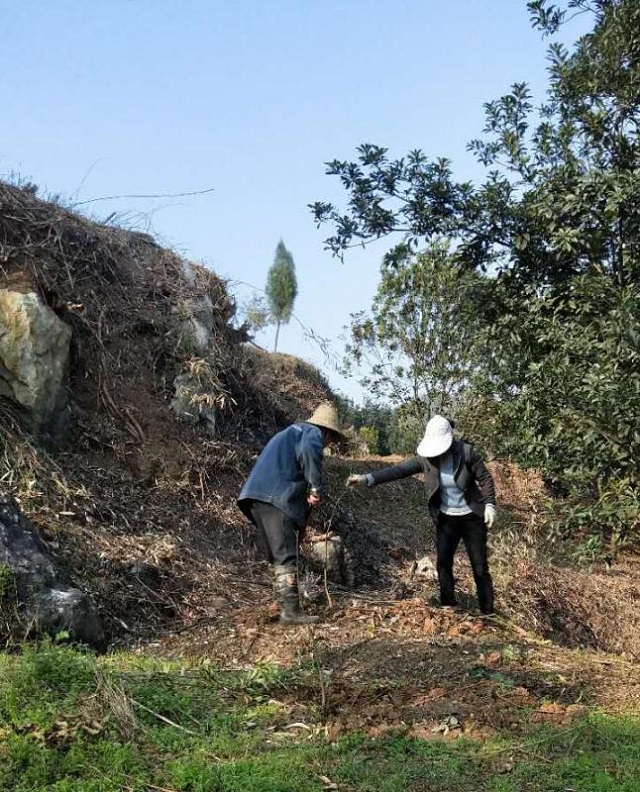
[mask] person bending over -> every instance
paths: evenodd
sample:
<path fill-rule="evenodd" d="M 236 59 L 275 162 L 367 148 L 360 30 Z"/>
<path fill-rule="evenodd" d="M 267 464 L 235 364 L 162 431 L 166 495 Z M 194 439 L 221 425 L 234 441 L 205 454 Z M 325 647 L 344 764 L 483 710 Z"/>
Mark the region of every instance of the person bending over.
<path fill-rule="evenodd" d="M 257 529 L 258 540 L 273 568 L 275 596 L 281 608 L 280 621 L 284 623 L 309 624 L 317 622 L 317 618 L 303 614 L 299 600 L 297 558 L 299 537 L 305 526 L 310 509 L 319 505 L 324 493 L 323 464 L 323 448 L 327 444 L 344 438 L 336 409 L 330 403 L 322 403 L 307 421 L 293 424 L 271 438 L 256 461 L 239 495 L 238 506 Z"/>

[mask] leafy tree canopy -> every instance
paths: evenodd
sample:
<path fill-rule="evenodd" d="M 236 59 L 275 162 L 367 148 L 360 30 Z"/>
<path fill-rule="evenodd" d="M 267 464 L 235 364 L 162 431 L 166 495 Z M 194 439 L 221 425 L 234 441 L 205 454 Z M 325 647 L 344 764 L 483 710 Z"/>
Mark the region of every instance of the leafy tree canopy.
<path fill-rule="evenodd" d="M 416 281 L 412 269 L 421 259 L 415 256 L 443 238 L 450 241 L 449 263 L 459 277 L 483 271 L 481 310 L 475 312 L 487 354 L 460 365 L 467 370 L 456 396 L 462 430 L 528 466 L 538 466 L 568 499 L 558 522 L 560 533 L 615 546 L 631 537 L 640 540 L 640 478 L 635 461 L 640 453 L 640 360 L 637 353 L 640 336 L 640 2 L 636 0 L 533 0 L 526 4 L 534 26 L 551 38 L 576 14 L 590 15 L 593 27 L 569 49 L 552 39 L 549 49 L 549 85 L 544 103 L 536 105 L 526 82 L 515 82 L 508 94 L 486 104 L 483 136 L 468 145 L 487 170 L 482 184 L 456 181 L 450 161 L 430 158 L 419 149 L 393 160 L 385 147 L 363 143 L 353 161 L 337 160 L 327 163 L 327 174 L 338 177 L 349 195 L 344 209 L 322 200 L 310 206 L 317 223 L 332 228 L 325 245 L 340 257 L 351 247 L 388 237 L 391 245 L 383 263 L 381 287 L 371 313 L 357 322 L 353 354 L 361 354 L 373 342 L 387 353 L 414 354 L 413 369 L 433 372 L 432 347 L 434 333 L 440 333 L 449 352 L 445 370 L 453 371 L 465 345 L 464 339 L 447 336 L 446 305 L 433 301 L 425 338 L 408 347 L 399 340 L 420 317 L 412 309 L 433 299 L 439 277 L 432 270 L 428 284 Z M 381 372 L 372 368 L 372 384 Z"/>
<path fill-rule="evenodd" d="M 458 392 L 468 381 L 470 372 L 479 364 L 483 354 L 480 338 L 482 303 L 486 293 L 486 279 L 472 272 L 460 273 L 451 259 L 446 242 L 435 242 L 425 251 L 397 262 L 395 266 L 383 265 L 380 282 L 370 312 L 361 312 L 352 316 L 351 337 L 346 350 L 347 371 L 366 368 L 359 382 L 375 397 L 406 408 L 422 425 L 434 412 L 449 411 Z"/>
<path fill-rule="evenodd" d="M 325 245 L 339 256 L 350 247 L 388 236 L 399 238 L 386 256 L 391 264 L 439 236 L 454 240 L 456 261 L 465 268 L 495 269 L 523 281 L 542 285 L 559 284 L 595 265 L 622 284 L 638 276 L 640 252 L 640 150 L 638 136 L 640 117 L 640 4 L 635 0 L 569 0 L 565 8 L 539 0 L 527 4 L 533 22 L 547 34 L 554 33 L 570 11 L 594 14 L 594 29 L 578 41 L 572 53 L 556 42 L 549 49 L 549 87 L 546 102 L 536 109 L 526 82 L 513 83 L 511 93 L 486 104 L 485 137 L 468 145 L 488 170 L 486 181 L 479 186 L 455 180 L 448 159 L 430 159 L 418 148 L 401 159 L 391 159 L 385 147 L 369 144 L 358 146 L 356 161 L 335 160 L 327 164 L 327 173 L 338 177 L 349 194 L 346 211 L 322 200 L 310 206 L 318 224 L 328 224 L 334 228 Z"/>

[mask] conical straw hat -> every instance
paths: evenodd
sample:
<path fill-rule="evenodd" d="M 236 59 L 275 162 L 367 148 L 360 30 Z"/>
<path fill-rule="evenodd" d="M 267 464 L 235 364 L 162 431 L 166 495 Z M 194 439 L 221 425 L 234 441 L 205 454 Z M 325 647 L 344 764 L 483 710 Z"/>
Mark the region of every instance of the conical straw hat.
<path fill-rule="evenodd" d="M 340 425 L 338 413 L 335 407 L 330 402 L 326 402 L 319 405 L 307 422 L 323 428 L 329 429 L 342 438 L 346 439 L 344 432 Z"/>

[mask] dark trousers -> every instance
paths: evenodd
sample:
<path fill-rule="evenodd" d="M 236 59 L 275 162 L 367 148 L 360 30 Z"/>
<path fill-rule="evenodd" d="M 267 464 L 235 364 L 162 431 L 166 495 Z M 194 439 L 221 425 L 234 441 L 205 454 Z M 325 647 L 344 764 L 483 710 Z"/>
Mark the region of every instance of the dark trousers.
<path fill-rule="evenodd" d="M 257 529 L 257 537 L 258 543 L 265 553 L 270 564 L 278 566 L 297 566 L 298 543 L 300 527 L 280 510 L 272 505 L 261 501 L 253 501 L 250 510 L 251 516 Z"/>
<path fill-rule="evenodd" d="M 436 523 L 437 568 L 440 590 L 441 605 L 456 605 L 455 582 L 453 574 L 453 563 L 455 553 L 461 540 L 463 541 L 471 563 L 475 582 L 480 610 L 483 613 L 492 613 L 494 606 L 493 584 L 488 565 L 487 540 L 487 528 L 482 519 L 474 514 L 458 516 L 451 516 L 440 513 Z"/>

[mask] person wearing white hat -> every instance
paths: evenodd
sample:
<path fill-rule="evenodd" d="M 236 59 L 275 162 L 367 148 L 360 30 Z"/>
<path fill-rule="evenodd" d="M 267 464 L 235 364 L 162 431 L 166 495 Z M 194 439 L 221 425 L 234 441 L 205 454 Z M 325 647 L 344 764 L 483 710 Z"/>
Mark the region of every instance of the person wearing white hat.
<path fill-rule="evenodd" d="M 454 556 L 460 541 L 464 543 L 471 562 L 481 614 L 491 614 L 494 610 L 494 591 L 488 564 L 487 532 L 494 524 L 497 513 L 494 483 L 491 475 L 475 448 L 466 442 L 454 439 L 452 424 L 441 415 L 434 415 L 427 424 L 424 436 L 417 447 L 417 454 L 399 464 L 363 475 L 355 474 L 348 477 L 346 486 L 373 486 L 424 472 L 428 510 L 436 525 L 437 569 L 442 606 L 455 606 L 456 602 L 453 569 Z"/>
<path fill-rule="evenodd" d="M 297 562 L 299 534 L 304 529 L 310 509 L 320 504 L 324 490 L 323 467 L 323 448 L 327 444 L 344 438 L 336 408 L 329 403 L 322 403 L 307 421 L 293 424 L 271 438 L 256 461 L 239 495 L 238 506 L 257 529 L 259 542 L 274 570 L 274 591 L 281 608 L 280 622 L 292 624 L 309 624 L 317 622 L 317 618 L 305 614 L 301 609 L 299 599 Z"/>

